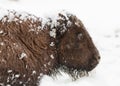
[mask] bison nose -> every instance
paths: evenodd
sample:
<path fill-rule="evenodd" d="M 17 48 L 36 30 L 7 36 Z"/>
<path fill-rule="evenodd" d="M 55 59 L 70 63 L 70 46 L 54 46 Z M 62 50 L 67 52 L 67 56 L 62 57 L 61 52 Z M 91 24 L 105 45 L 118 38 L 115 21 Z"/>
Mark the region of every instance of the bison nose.
<path fill-rule="evenodd" d="M 100 60 L 100 56 L 98 55 L 96 56 L 94 56 L 93 64 L 91 65 L 97 65 L 98 64 Z"/>
<path fill-rule="evenodd" d="M 98 63 L 100 60 L 100 56 L 97 56 L 96 59 Z"/>
<path fill-rule="evenodd" d="M 98 63 L 100 61 L 100 57 L 99 53 L 97 53 L 93 55 L 94 61 L 95 59 Z"/>
<path fill-rule="evenodd" d="M 100 56 L 96 55 L 98 56 L 94 56 L 90 63 L 90 70 L 94 69 L 96 67 L 100 60 Z"/>

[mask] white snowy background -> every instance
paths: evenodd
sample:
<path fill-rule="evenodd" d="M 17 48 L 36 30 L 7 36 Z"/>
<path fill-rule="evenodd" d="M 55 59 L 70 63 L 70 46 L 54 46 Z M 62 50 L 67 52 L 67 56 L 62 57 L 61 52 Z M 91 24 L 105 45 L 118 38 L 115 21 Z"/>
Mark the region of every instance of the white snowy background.
<path fill-rule="evenodd" d="M 18 11 L 25 11 L 29 13 L 33 14 L 40 17 L 41 16 L 45 16 L 53 13 L 59 10 L 65 10 L 74 14 L 80 19 L 81 19 L 91 36 L 92 37 L 95 44 L 100 52 L 101 58 L 100 64 L 92 71 L 88 77 L 84 77 L 79 79 L 75 81 L 72 81 L 70 77 L 69 77 L 65 74 L 62 75 L 64 76 L 57 76 L 56 80 L 48 76 L 44 76 L 41 82 L 40 86 L 120 86 L 120 0 L 0 0 L 0 8 L 14 9 Z"/>

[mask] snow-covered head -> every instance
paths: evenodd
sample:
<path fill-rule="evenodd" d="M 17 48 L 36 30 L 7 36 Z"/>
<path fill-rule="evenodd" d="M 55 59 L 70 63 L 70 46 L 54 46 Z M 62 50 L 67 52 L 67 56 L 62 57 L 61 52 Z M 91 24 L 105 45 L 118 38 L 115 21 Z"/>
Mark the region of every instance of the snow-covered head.
<path fill-rule="evenodd" d="M 59 24 L 56 29 L 56 43 L 58 56 L 58 60 L 59 68 L 63 70 L 63 71 L 68 73 L 69 74 L 75 79 L 79 78 L 79 76 L 82 76 L 86 74 L 94 68 L 96 67 L 96 66 L 99 62 L 100 56 L 97 49 L 96 48 L 90 36 L 86 30 L 84 26 L 80 20 L 75 16 L 71 14 L 67 14 L 65 15 L 61 13 L 59 15 L 60 19 L 57 20 L 58 24 Z"/>

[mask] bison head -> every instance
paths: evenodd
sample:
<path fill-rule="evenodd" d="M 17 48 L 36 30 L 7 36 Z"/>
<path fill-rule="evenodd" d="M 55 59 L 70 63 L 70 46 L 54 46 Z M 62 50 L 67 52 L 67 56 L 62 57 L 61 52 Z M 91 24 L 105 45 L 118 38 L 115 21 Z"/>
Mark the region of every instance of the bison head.
<path fill-rule="evenodd" d="M 83 24 L 82 23 L 76 16 L 69 14 L 63 15 L 65 14 L 59 14 L 59 19 L 57 21 L 59 25 L 57 27 L 56 44 L 58 55 L 58 60 L 59 68 L 66 72 L 75 79 L 76 79 L 81 76 L 88 74 L 88 72 L 92 70 L 92 69 L 96 67 L 96 66 L 99 62 L 100 57 L 99 53 L 92 40 L 90 36 L 86 30 Z"/>

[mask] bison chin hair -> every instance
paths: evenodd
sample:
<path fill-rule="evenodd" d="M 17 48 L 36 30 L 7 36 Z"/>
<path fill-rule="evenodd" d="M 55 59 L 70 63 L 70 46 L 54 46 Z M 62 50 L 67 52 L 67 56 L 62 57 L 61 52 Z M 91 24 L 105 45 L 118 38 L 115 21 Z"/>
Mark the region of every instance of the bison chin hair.
<path fill-rule="evenodd" d="M 54 68 L 50 74 L 50 75 L 53 79 L 58 77 L 57 76 L 57 75 L 61 75 L 61 77 L 63 73 L 70 75 L 69 76 L 72 80 L 73 81 L 74 81 L 80 78 L 85 76 L 89 76 L 89 74 L 87 70 L 79 69 L 74 68 L 70 68 L 64 65 L 59 65 L 59 67 Z"/>

